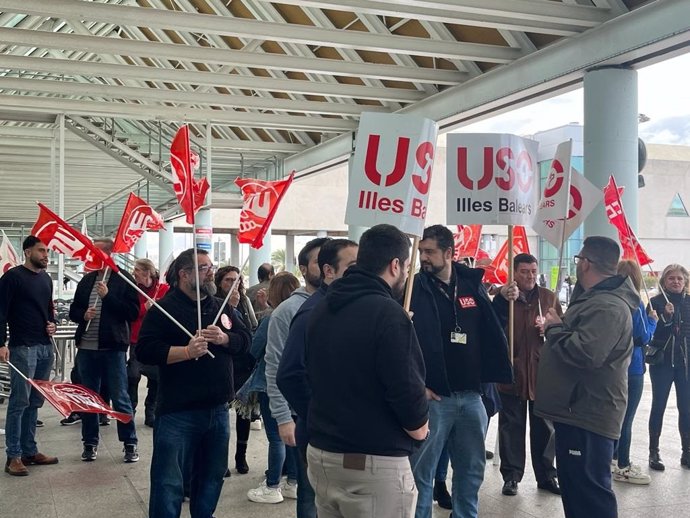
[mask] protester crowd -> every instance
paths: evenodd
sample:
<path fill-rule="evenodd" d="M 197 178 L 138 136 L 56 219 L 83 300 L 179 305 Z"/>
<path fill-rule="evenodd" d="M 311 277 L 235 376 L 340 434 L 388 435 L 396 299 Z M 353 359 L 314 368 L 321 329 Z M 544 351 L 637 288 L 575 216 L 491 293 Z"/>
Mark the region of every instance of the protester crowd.
<path fill-rule="evenodd" d="M 364 232 L 359 244 L 346 239 L 317 238 L 307 243 L 297 257 L 304 286 L 289 272 L 275 273 L 268 263 L 258 269 L 259 284 L 245 289 L 240 270 L 232 265 L 217 269 L 206 251 L 190 249 L 179 254 L 162 279 L 151 261 L 140 258 L 128 278 L 140 291 L 106 269 L 90 272 L 79 281 L 69 316 L 77 324 L 74 380 L 106 397 L 116 412 L 132 414 L 143 406 L 145 426 L 154 427 L 149 504 L 149 518 L 177 518 L 186 498 L 193 518 L 213 517 L 230 465 L 238 475 L 248 473 L 247 445 L 259 414 L 268 443 L 265 480 L 246 494 L 256 504 L 273 504 L 294 498 L 297 518 L 431 517 L 435 501 L 455 518 L 477 518 L 486 460 L 484 444 L 490 415 L 497 414 L 502 495 L 517 495 L 525 474 L 527 422 L 535 487 L 561 500 L 567 518 L 617 517 L 612 481 L 649 485 L 651 476 L 631 459 L 632 425 L 642 393 L 647 364 L 652 384 L 652 407 L 649 419 L 649 469 L 665 470 L 658 448 L 671 385 L 675 385 L 682 447 L 680 466 L 690 470 L 690 371 L 688 349 L 690 330 L 690 277 L 685 266 L 668 264 L 659 277 L 660 292 L 645 305 L 642 272 L 635 261 L 621 261 L 618 243 L 600 236 L 587 237 L 575 259 L 577 280 L 565 313 L 553 292 L 539 285 L 538 259 L 521 253 L 513 260 L 513 281 L 497 288 L 492 298 L 483 282 L 483 270 L 454 261 L 453 235 L 444 225 L 427 226 L 418 246 L 420 271 L 413 279 L 409 311 L 402 306 L 411 261 L 408 237 L 392 225 L 378 225 Z M 0 277 L 0 361 L 10 361 L 24 376 L 47 381 L 54 360 L 51 336 L 56 330 L 52 283 L 46 272 L 48 249 L 32 235 L 23 242 L 24 262 Z M 13 370 L 6 422 L 6 474 L 27 477 L 35 465 L 57 464 L 59 459 L 39 451 L 35 438 L 37 413 L 44 399 Z M 98 461 L 99 415 L 84 413 L 63 419 L 62 424 L 81 424 L 83 462 Z M 140 460 L 135 423 L 116 421 L 125 463 Z M 137 397 L 141 376 L 147 377 L 147 395 L 142 406 Z M 93 242 L 108 255 L 113 241 L 102 239 Z M 444 483 L 449 459 L 453 469 L 450 493 Z M 236 437 L 230 441 L 230 412 L 234 413 Z"/>

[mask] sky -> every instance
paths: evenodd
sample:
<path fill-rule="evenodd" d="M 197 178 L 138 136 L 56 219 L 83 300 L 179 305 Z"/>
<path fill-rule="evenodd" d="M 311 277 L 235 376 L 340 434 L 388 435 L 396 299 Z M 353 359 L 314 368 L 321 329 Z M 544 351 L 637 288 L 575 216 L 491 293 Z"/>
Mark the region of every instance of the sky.
<path fill-rule="evenodd" d="M 638 111 L 651 119 L 639 125 L 639 135 L 646 143 L 683 145 L 690 146 L 690 53 L 685 54 L 638 70 Z M 570 123 L 583 123 L 583 89 L 577 90 L 463 127 L 462 132 L 508 132 L 523 135 L 529 135 Z"/>

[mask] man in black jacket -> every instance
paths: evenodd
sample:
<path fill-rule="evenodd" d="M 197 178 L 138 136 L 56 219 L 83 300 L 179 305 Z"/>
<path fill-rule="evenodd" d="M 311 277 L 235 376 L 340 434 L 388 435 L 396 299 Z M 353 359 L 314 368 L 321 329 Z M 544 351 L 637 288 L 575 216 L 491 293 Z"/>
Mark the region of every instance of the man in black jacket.
<path fill-rule="evenodd" d="M 102 381 L 109 387 L 112 406 L 115 411 L 129 414 L 133 412 L 127 389 L 126 356 L 130 340 L 129 323 L 136 320 L 139 310 L 138 293 L 118 275 L 107 268 L 86 274 L 78 284 L 70 310 L 70 319 L 78 325 L 74 340 L 78 348 L 75 362 L 82 384 L 96 392 L 100 391 Z M 98 415 L 93 413 L 82 413 L 83 462 L 96 460 L 99 440 L 99 430 Z M 118 438 L 124 445 L 124 461 L 128 463 L 139 461 L 136 429 L 133 419 L 128 423 L 117 422 Z M 113 242 L 109 239 L 95 239 L 94 244 L 107 254 L 111 253 Z M 132 280 L 128 273 L 121 272 Z"/>
<path fill-rule="evenodd" d="M 189 249 L 179 255 L 169 270 L 166 281 L 172 287 L 159 304 L 195 337 L 191 339 L 157 308 L 151 308 L 145 317 L 140 331 L 137 354 L 141 363 L 159 366 L 159 385 L 150 480 L 149 518 L 179 518 L 184 494 L 185 476 L 190 478 L 190 513 L 193 518 L 207 518 L 213 515 L 219 498 L 227 465 L 230 434 L 228 402 L 234 398 L 232 357 L 246 353 L 252 340 L 238 313 L 229 306 L 225 307 L 217 325 L 213 323 L 223 301 L 215 297 L 214 267 L 206 251 L 197 249 L 201 300 L 202 330 L 197 330 L 196 275 L 194 271 L 194 249 Z"/>
<path fill-rule="evenodd" d="M 426 390 L 429 401 L 430 437 L 410 459 L 419 493 L 415 518 L 430 518 L 432 513 L 432 497 L 434 473 L 443 448 L 447 442 L 453 469 L 452 500 L 452 518 L 476 518 L 478 510 L 478 492 L 484 477 L 485 457 L 484 441 L 488 423 L 487 413 L 481 399 L 482 383 L 512 383 L 512 373 L 505 334 L 482 284 L 483 270 L 470 268 L 452 261 L 454 250 L 453 235 L 449 229 L 438 224 L 425 229 L 419 248 L 421 271 L 415 279 L 411 307 L 414 317 L 414 326 L 423 353 L 426 370 Z"/>
<path fill-rule="evenodd" d="M 309 446 L 307 455 L 309 478 L 314 484 L 318 514 L 331 517 L 358 518 L 412 517 L 414 511 L 416 492 L 408 458 L 417 441 L 423 440 L 428 432 L 428 418 L 424 384 L 424 364 L 410 319 L 395 299 L 401 297 L 409 266 L 409 239 L 394 226 L 376 225 L 362 235 L 356 265 L 349 268 L 343 278 L 332 283 L 325 298 L 313 309 L 306 334 L 307 370 L 312 395 L 308 417 Z"/>

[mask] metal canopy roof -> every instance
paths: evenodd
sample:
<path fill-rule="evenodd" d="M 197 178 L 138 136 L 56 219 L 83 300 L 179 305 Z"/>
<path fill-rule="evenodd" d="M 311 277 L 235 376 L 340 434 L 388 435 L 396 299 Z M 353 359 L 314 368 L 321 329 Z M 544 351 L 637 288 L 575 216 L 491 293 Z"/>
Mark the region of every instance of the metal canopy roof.
<path fill-rule="evenodd" d="M 158 180 L 147 187 L 162 201 L 165 197 L 166 171 L 138 177 L 131 169 L 114 177 L 110 157 L 85 137 L 96 135 L 100 129 L 162 168 L 167 158 L 167 144 L 178 124 L 189 123 L 195 146 L 205 155 L 211 147 L 214 191 L 227 191 L 236 175 L 281 176 L 283 160 L 319 149 L 328 154 L 328 143 L 356 129 L 361 111 L 404 112 L 440 97 L 444 91 L 479 79 L 556 43 L 581 35 L 650 1 L 629 0 L 280 0 L 0 0 L 0 222 L 32 222 L 35 210 L 31 201 L 40 195 L 35 186 L 49 182 L 51 165 L 17 158 L 10 168 L 4 155 L 14 153 L 19 140 L 43 142 L 39 155 L 45 158 L 56 115 L 65 114 L 71 131 L 87 140 L 70 139 L 66 157 L 68 185 L 78 179 L 85 189 L 66 193 L 66 216 L 73 215 L 140 178 Z M 100 166 L 80 175 L 76 157 Z"/>

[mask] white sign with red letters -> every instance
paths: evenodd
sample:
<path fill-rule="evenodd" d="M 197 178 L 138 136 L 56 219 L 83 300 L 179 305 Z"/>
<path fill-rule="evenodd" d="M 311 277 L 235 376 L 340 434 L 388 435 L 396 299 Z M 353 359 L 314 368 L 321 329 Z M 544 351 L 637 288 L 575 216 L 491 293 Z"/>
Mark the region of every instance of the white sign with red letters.
<path fill-rule="evenodd" d="M 349 173 L 349 190 L 345 220 L 346 224 L 370 227 L 382 223 L 392 224 L 405 233 L 422 237 L 425 222 L 438 129 L 437 124 L 429 119 L 410 115 L 387 114 L 364 112 L 361 118 L 357 134 L 355 150 Z"/>
<path fill-rule="evenodd" d="M 476 224 L 531 225 L 535 217 L 539 193 L 539 179 L 537 165 L 538 142 L 509 134 L 464 134 L 456 133 L 447 135 L 447 224 Z"/>

